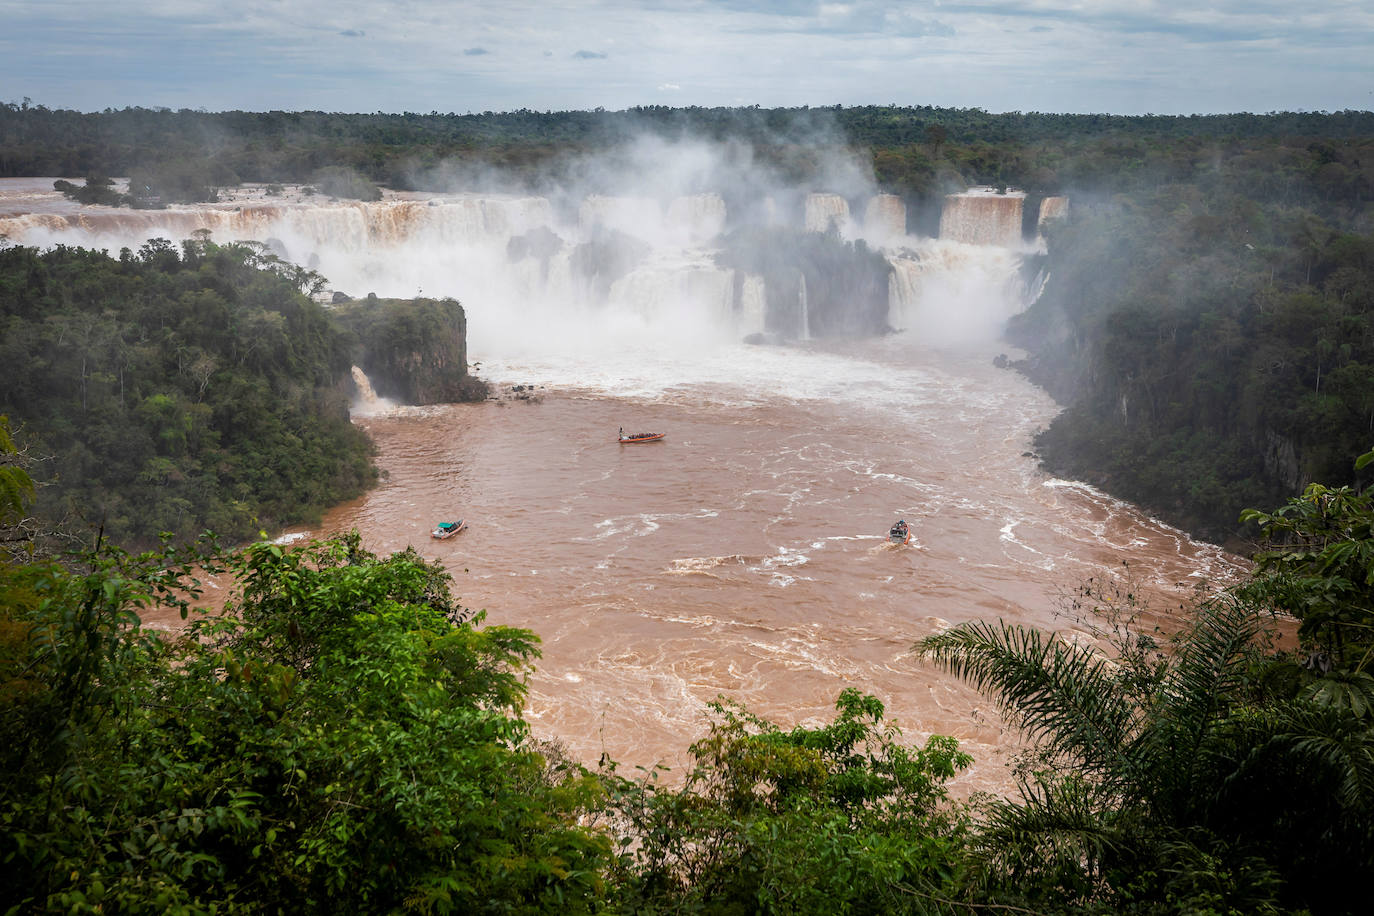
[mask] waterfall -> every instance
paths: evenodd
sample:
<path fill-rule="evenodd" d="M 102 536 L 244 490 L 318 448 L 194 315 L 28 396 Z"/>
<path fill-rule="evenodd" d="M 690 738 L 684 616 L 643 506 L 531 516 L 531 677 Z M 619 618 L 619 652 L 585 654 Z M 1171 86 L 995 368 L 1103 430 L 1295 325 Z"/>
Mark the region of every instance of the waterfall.
<path fill-rule="evenodd" d="M 1023 192 L 1013 191 L 999 193 L 989 188 L 974 188 L 962 193 L 946 196 L 940 222 L 940 238 L 978 245 L 993 245 L 1011 248 L 1022 247 L 1022 213 L 1025 196 Z"/>
<path fill-rule="evenodd" d="M 865 209 L 864 226 L 864 237 L 878 244 L 906 236 L 906 206 L 900 197 L 890 194 L 879 194 L 869 200 Z"/>
<path fill-rule="evenodd" d="M 726 223 L 726 206 L 722 197 L 715 193 L 706 193 L 675 198 L 670 204 L 667 213 L 667 223 L 678 230 L 683 243 L 700 244 L 708 242 L 718 236 L 724 230 Z"/>
<path fill-rule="evenodd" d="M 1067 216 L 1070 198 L 1061 196 L 1051 196 L 1042 199 L 1037 220 L 1037 225 L 1042 225 L 1050 220 L 1063 218 Z"/>
<path fill-rule="evenodd" d="M 356 416 L 370 416 L 390 409 L 396 406 L 394 401 L 378 397 L 373 388 L 369 379 L 361 368 L 355 365 L 351 367 L 351 375 L 356 389 L 357 397 L 349 412 Z"/>
<path fill-rule="evenodd" d="M 599 228 L 612 230 L 640 238 L 652 237 L 663 222 L 662 209 L 657 199 L 646 197 L 616 197 L 597 195 L 588 195 L 579 207 L 579 223 L 583 235 L 590 235 Z"/>
<path fill-rule="evenodd" d="M 889 254 L 893 270 L 889 285 L 889 315 L 892 326 L 915 333 L 921 340 L 942 345 L 965 345 L 993 341 L 1001 334 L 1007 320 L 1030 304 L 1021 274 L 1022 255 L 1007 248 L 971 245 L 943 240 L 925 240 L 915 248 Z"/>
<path fill-rule="evenodd" d="M 825 233 L 833 227 L 843 233 L 847 230 L 850 217 L 848 204 L 845 198 L 838 194 L 813 192 L 807 195 L 805 202 L 805 227 L 808 231 Z"/>
<path fill-rule="evenodd" d="M 679 326 L 685 331 L 694 325 L 729 326 L 736 323 L 734 303 L 734 272 L 719 268 L 704 260 L 691 261 L 675 256 L 662 256 L 640 266 L 611 286 L 606 304 L 607 308 L 622 315 L 634 315 L 647 325 L 656 324 L 666 327 Z"/>
<path fill-rule="evenodd" d="M 766 291 L 764 279 L 756 275 L 748 275 L 744 279 L 741 287 L 739 309 L 739 322 L 742 336 L 764 333 L 766 321 Z"/>
<path fill-rule="evenodd" d="M 358 392 L 359 401 L 366 403 L 375 403 L 378 399 L 367 376 L 361 368 L 355 365 L 351 367 L 351 374 Z"/>
<path fill-rule="evenodd" d="M 216 243 L 253 240 L 284 259 L 308 266 L 329 279 L 331 287 L 359 299 L 371 292 L 383 297 L 454 296 L 467 308 L 470 338 L 483 350 L 522 353 L 615 351 L 626 346 L 672 348 L 716 346 L 766 331 L 770 312 L 776 333 L 802 340 L 850 326 L 831 312 L 858 303 L 858 278 L 836 272 L 856 259 L 820 264 L 810 283 L 791 265 L 776 278 L 777 289 L 759 273 L 739 273 L 716 262 L 726 225 L 763 227 L 788 217 L 771 197 L 761 197 L 732 214 L 718 193 L 689 194 L 663 199 L 646 196 L 588 196 L 565 223 L 549 198 L 515 194 L 389 195 L 376 202 L 254 196 L 247 191 L 223 203 L 142 212 L 65 204 L 51 212 L 5 215 L 0 228 L 22 245 L 69 244 L 109 249 L 136 248 L 154 236 L 180 241 L 205 228 Z M 967 245 L 916 241 L 905 236 L 905 205 L 896 195 L 875 195 L 863 210 L 864 234 L 894 267 L 890 278 L 877 277 L 879 321 L 939 338 L 964 322 L 996 327 L 1022 300 L 1002 296 L 1001 263 L 989 267 Z M 1020 194 L 1001 195 L 985 190 L 949 198 L 941 230 L 985 244 L 1000 239 L 1009 264 L 1019 246 Z M 811 193 L 798 198 L 807 230 L 854 232 L 846 198 L 836 193 Z M 376 401 L 365 378 L 355 371 L 361 410 Z M 1042 213 L 1062 213 L 1064 204 L 1051 197 Z M 793 244 L 782 231 L 777 245 Z"/>

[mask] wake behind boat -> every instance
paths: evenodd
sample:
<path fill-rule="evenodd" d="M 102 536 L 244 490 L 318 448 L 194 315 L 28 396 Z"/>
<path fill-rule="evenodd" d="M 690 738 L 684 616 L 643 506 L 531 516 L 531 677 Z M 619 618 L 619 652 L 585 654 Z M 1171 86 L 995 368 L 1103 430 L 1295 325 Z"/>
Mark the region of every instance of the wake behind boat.
<path fill-rule="evenodd" d="M 447 539 L 452 537 L 466 528 L 465 520 L 461 520 L 450 522 L 440 522 L 432 532 L 431 537 L 437 539 Z"/>
<path fill-rule="evenodd" d="M 666 433 L 655 433 L 649 432 L 635 433 L 628 436 L 624 434 L 623 428 L 620 428 L 618 440 L 620 444 L 635 444 L 647 442 L 659 441 L 665 438 Z"/>

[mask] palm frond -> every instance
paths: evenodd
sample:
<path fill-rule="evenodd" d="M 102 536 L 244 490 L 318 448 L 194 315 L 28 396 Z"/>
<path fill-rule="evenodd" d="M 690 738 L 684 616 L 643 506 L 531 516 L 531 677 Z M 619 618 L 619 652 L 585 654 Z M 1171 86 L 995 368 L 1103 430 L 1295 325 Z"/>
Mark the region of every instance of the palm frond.
<path fill-rule="evenodd" d="M 1175 807 L 1195 802 L 1197 776 L 1206 763 L 1205 747 L 1227 720 L 1230 705 L 1241 692 L 1246 652 L 1264 625 L 1256 608 L 1224 595 L 1204 605 L 1191 631 L 1179 642 L 1178 651 L 1170 663 L 1130 755 L 1141 763 L 1141 772 L 1151 774 L 1148 792 L 1157 806 Z"/>
<path fill-rule="evenodd" d="M 1100 881 L 1100 865 L 1120 852 L 1126 836 L 1118 829 L 1118 801 L 1106 795 L 1101 785 L 1074 775 L 1063 777 L 1042 777 L 1029 785 L 1023 784 L 1020 800 L 995 800 L 988 805 L 983 829 L 977 840 L 978 863 L 988 874 L 1012 882 L 1029 875 L 1057 875 L 1060 882 L 1088 894 Z"/>
<path fill-rule="evenodd" d="M 1116 686 L 1113 664 L 1090 650 L 1065 643 L 1033 629 L 998 622 L 972 621 L 920 641 L 915 647 L 922 654 L 985 693 L 991 694 L 1013 722 L 1027 731 L 1032 738 L 1044 741 L 1052 752 L 1075 756 L 1087 771 L 1112 779 L 1128 778 L 1132 763 L 1122 755 L 1138 718 L 1136 708 Z"/>

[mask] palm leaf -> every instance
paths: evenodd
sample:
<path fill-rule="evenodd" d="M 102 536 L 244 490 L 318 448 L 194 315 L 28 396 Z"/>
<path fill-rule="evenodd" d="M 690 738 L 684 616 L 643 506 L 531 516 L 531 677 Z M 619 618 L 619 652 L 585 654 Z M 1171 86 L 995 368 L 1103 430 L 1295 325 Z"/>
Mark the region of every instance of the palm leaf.
<path fill-rule="evenodd" d="M 1089 892 L 1098 882 L 1100 865 L 1122 849 L 1125 837 L 1117 826 L 1116 800 L 1105 795 L 1101 786 L 1074 775 L 1056 778 L 1039 778 L 1031 787 L 1023 784 L 1019 801 L 995 800 L 987 805 L 984 826 L 977 839 L 977 861 L 984 870 L 1015 882 L 1027 876 L 1056 874 L 1068 884 L 1076 884 L 1081 892 Z"/>
<path fill-rule="evenodd" d="M 1246 652 L 1263 626 L 1258 611 L 1226 595 L 1204 604 L 1192 630 L 1179 643 L 1177 653 L 1168 668 L 1130 755 L 1141 762 L 1141 772 L 1150 774 L 1150 793 L 1156 805 L 1175 807 L 1190 804 L 1196 794 L 1196 782 L 1205 757 L 1204 746 L 1226 720 L 1231 702 L 1241 692 Z"/>
<path fill-rule="evenodd" d="M 1136 709 L 1115 683 L 1115 668 L 1109 660 L 1085 648 L 1069 645 L 1035 630 L 999 622 L 971 621 L 920 641 L 916 647 L 920 653 L 994 698 L 1011 720 L 1035 739 L 1045 742 L 1052 753 L 1075 756 L 1089 773 L 1113 779 L 1130 778 L 1131 762 L 1122 754 L 1137 719 Z"/>
<path fill-rule="evenodd" d="M 1353 818 L 1366 819 L 1374 812 L 1374 729 L 1345 710 L 1334 708 L 1321 709 L 1306 705 L 1287 707 L 1278 732 L 1269 743 L 1270 752 L 1286 753 L 1295 760 L 1294 771 L 1304 773 L 1312 780 L 1323 774 L 1333 785 L 1333 800 Z"/>

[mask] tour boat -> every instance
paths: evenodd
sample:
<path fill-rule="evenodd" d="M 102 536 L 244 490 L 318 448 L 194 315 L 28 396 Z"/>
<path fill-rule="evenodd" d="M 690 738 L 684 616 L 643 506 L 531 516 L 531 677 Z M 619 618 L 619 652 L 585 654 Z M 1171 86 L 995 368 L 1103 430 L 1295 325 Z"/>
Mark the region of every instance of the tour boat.
<path fill-rule="evenodd" d="M 455 522 L 440 522 L 431 534 L 432 538 L 439 539 L 446 539 L 455 535 L 466 528 L 465 521 L 461 519 Z"/>
<path fill-rule="evenodd" d="M 896 545 L 906 545 L 910 544 L 912 537 L 908 524 L 904 520 L 900 520 L 891 527 L 888 535 L 890 542 Z"/>
<path fill-rule="evenodd" d="M 641 433 L 637 433 L 626 436 L 621 428 L 618 441 L 622 444 L 634 444 L 657 441 L 664 439 L 666 435 L 665 433 L 653 433 L 647 432 Z"/>

